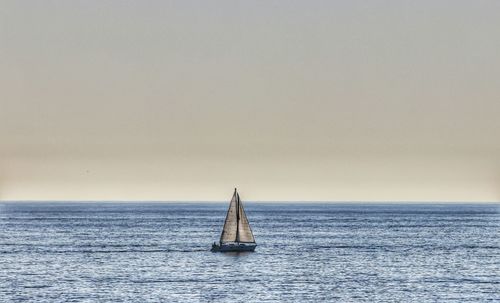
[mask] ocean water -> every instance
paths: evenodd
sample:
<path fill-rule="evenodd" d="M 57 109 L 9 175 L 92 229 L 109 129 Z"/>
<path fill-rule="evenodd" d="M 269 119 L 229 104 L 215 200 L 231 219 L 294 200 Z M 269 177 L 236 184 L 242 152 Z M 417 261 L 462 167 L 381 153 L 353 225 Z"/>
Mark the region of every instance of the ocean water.
<path fill-rule="evenodd" d="M 270 204 L 246 203 L 245 207 L 258 244 L 255 253 L 226 254 L 209 252 L 211 243 L 219 237 L 228 204 L 191 203 L 181 204 L 156 203 L 0 203 L 0 302 L 500 302 L 500 204 L 405 205 L 401 204 Z"/>

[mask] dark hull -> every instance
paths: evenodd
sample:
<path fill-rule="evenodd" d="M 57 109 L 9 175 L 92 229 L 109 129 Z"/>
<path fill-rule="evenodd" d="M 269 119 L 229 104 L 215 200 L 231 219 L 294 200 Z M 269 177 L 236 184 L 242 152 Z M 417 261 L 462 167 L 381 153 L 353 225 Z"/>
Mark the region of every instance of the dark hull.
<path fill-rule="evenodd" d="M 233 243 L 235 244 L 230 243 L 232 244 L 213 245 L 211 251 L 214 252 L 249 252 L 254 251 L 257 245 L 252 243 L 251 244 L 247 243 Z"/>

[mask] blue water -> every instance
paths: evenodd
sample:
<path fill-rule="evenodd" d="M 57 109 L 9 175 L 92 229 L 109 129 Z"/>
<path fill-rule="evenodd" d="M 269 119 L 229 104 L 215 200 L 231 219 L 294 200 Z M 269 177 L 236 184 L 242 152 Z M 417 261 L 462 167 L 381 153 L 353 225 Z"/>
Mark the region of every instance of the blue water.
<path fill-rule="evenodd" d="M 108 203 L 0 203 L 0 302 L 500 302 L 500 204 L 469 205 L 325 204 L 246 204 L 247 213 L 259 246 L 255 253 L 225 254 L 209 252 L 211 243 L 218 239 L 228 204 Z"/>

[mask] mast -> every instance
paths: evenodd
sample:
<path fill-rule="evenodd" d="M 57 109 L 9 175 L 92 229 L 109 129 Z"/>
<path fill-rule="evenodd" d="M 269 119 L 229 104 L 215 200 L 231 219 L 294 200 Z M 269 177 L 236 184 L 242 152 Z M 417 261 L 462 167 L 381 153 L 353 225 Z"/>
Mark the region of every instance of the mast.
<path fill-rule="evenodd" d="M 239 234 L 239 230 L 240 212 L 240 200 L 238 192 L 237 194 L 237 190 L 235 187 L 236 203 L 236 238 L 235 242 L 239 242 L 240 239 Z"/>

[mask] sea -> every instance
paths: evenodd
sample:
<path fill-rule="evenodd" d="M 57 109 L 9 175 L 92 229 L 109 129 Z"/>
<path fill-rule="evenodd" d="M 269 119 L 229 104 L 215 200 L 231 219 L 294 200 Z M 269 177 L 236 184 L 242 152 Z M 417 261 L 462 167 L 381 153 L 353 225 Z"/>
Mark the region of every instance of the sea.
<path fill-rule="evenodd" d="M 246 203 L 245 208 L 258 245 L 254 253 L 210 253 L 211 244 L 219 239 L 228 203 L 190 203 L 32 202 L 0 203 L 0 302 L 298 302 L 500 302 L 500 204 L 456 204 L 304 203 Z"/>

